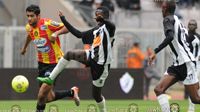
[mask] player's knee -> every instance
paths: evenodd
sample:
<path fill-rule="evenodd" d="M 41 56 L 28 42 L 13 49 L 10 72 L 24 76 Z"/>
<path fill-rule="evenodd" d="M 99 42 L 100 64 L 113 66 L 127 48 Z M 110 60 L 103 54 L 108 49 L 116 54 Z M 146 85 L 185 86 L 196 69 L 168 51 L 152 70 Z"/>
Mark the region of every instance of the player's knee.
<path fill-rule="evenodd" d="M 38 99 L 45 99 L 43 98 L 47 97 L 49 90 L 43 88 L 43 89 L 40 90 L 38 94 Z"/>
<path fill-rule="evenodd" d="M 200 98 L 198 97 L 194 97 L 196 98 L 191 98 L 191 102 L 195 104 L 200 104 Z"/>
<path fill-rule="evenodd" d="M 164 89 L 158 86 L 157 85 L 154 89 L 155 94 L 158 96 L 159 96 L 159 95 L 164 93 Z"/>
<path fill-rule="evenodd" d="M 73 53 L 74 55 L 73 51 L 68 51 L 64 56 L 65 59 L 70 60 L 73 58 Z"/>
<path fill-rule="evenodd" d="M 46 97 L 46 96 L 45 92 L 41 91 L 40 93 L 39 91 L 38 98 L 38 99 L 42 99 Z"/>

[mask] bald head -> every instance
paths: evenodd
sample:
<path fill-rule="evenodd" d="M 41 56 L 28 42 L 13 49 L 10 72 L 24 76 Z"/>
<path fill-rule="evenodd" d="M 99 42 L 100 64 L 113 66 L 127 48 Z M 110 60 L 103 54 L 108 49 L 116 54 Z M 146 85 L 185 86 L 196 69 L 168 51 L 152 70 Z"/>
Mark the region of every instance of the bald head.
<path fill-rule="evenodd" d="M 197 21 L 193 19 L 188 22 L 188 27 L 189 31 L 194 32 L 196 31 L 197 27 Z"/>

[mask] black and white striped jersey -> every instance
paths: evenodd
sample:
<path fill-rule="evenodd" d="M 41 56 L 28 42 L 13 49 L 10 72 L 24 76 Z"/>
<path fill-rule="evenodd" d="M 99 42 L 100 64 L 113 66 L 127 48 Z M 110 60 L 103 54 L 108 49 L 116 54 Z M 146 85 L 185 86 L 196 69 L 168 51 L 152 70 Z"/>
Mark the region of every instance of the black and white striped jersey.
<path fill-rule="evenodd" d="M 197 61 L 198 59 L 199 61 L 200 57 L 199 59 L 200 55 L 200 35 L 194 32 L 189 32 L 188 35 L 189 33 L 187 40 L 189 44 L 190 49 Z"/>
<path fill-rule="evenodd" d="M 114 24 L 109 21 L 104 20 L 104 21 L 100 23 L 95 27 L 87 31 L 81 32 L 73 27 L 72 25 L 67 22 L 64 16 L 62 16 L 61 19 L 64 24 L 70 32 L 74 35 L 79 38 L 82 38 L 83 43 L 85 44 L 89 44 L 91 45 L 90 54 L 90 58 L 94 60 L 98 64 L 102 65 L 106 64 L 110 64 L 112 60 L 112 47 L 114 42 L 115 26 Z"/>
<path fill-rule="evenodd" d="M 101 65 L 106 64 L 110 64 L 112 60 L 112 42 L 114 41 L 114 37 L 112 37 L 111 38 L 110 33 L 107 27 L 108 27 L 107 24 L 104 24 L 102 25 L 97 29 L 93 31 L 94 38 L 93 41 L 90 51 L 91 51 L 91 58 L 95 60 L 97 63 Z"/>
<path fill-rule="evenodd" d="M 168 45 L 169 45 L 170 49 L 170 53 L 172 58 L 173 65 L 176 66 L 181 65 L 187 62 L 194 61 L 195 61 L 195 59 L 193 55 L 188 46 L 188 43 L 186 39 L 188 35 L 188 31 L 187 30 L 181 22 L 176 15 L 170 15 L 165 17 L 163 22 L 165 35 L 166 37 L 164 41 L 160 44 L 158 48 L 155 49 L 155 53 L 157 53 L 161 50 Z"/>

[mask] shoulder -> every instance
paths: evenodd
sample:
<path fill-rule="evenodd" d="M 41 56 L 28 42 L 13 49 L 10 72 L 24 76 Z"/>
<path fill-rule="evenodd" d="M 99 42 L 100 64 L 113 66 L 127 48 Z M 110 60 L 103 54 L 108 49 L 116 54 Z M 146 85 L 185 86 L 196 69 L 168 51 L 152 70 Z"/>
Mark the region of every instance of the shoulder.
<path fill-rule="evenodd" d="M 200 38 L 200 36 L 197 32 L 195 35 L 199 38 Z"/>
<path fill-rule="evenodd" d="M 106 20 L 104 22 L 106 26 L 110 27 L 115 29 L 115 24 L 113 22 Z"/>
<path fill-rule="evenodd" d="M 45 24 L 48 25 L 52 20 L 48 18 L 42 18 L 40 21 Z"/>
<path fill-rule="evenodd" d="M 62 26 L 63 24 L 58 22 L 51 19 L 46 18 L 45 20 L 45 24 L 48 25 L 56 27 Z"/>
<path fill-rule="evenodd" d="M 197 39 L 200 39 L 200 35 L 198 33 L 194 34 L 199 38 Z"/>

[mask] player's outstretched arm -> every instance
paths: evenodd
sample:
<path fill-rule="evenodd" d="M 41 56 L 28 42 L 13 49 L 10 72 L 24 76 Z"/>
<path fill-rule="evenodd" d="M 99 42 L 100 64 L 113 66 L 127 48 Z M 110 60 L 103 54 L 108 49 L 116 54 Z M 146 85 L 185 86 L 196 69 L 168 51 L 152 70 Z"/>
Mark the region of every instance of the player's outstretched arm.
<path fill-rule="evenodd" d="M 159 52 L 168 45 L 169 45 L 174 38 L 174 19 L 172 18 L 166 17 L 163 22 L 165 35 L 166 37 L 163 41 L 158 47 L 154 49 L 155 54 L 157 54 Z"/>
<path fill-rule="evenodd" d="M 69 31 L 70 32 L 75 36 L 78 38 L 82 38 L 82 32 L 81 32 L 75 28 L 66 20 L 64 15 L 63 15 L 61 11 L 59 11 L 59 15 L 61 20 L 65 26 Z"/>
<path fill-rule="evenodd" d="M 24 55 L 26 52 L 28 46 L 31 41 L 31 39 L 30 35 L 27 35 L 26 41 L 22 49 L 21 50 L 21 55 Z"/>
<path fill-rule="evenodd" d="M 65 34 L 69 32 L 67 28 L 65 27 L 61 28 L 61 29 L 57 31 L 52 34 L 50 40 L 51 42 L 55 42 L 56 38 L 60 35 Z"/>
<path fill-rule="evenodd" d="M 158 47 L 154 49 L 154 51 L 156 54 L 166 47 L 166 46 L 170 44 L 173 39 L 173 38 L 174 33 L 172 32 L 168 32 L 168 36 L 166 36 L 166 37 L 163 41 Z"/>

